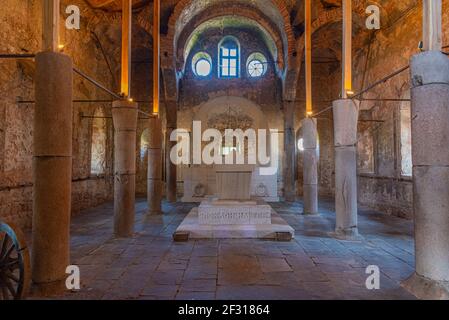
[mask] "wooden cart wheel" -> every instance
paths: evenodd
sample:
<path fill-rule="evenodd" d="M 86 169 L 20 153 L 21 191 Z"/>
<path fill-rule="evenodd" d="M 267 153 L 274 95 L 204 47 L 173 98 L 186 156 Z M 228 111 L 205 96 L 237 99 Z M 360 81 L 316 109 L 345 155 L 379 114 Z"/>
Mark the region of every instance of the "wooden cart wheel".
<path fill-rule="evenodd" d="M 30 283 L 30 263 L 29 252 L 22 232 L 14 226 L 0 222 L 0 300 L 17 300 L 22 299 L 28 294 Z"/>

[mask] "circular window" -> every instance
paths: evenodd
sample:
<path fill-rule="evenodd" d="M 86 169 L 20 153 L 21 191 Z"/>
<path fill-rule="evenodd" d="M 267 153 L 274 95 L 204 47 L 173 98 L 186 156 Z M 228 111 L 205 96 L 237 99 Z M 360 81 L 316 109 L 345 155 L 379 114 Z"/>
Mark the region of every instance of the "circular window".
<path fill-rule="evenodd" d="M 209 61 L 203 58 L 196 62 L 195 69 L 196 75 L 204 77 L 209 75 L 211 72 L 211 65 Z"/>
<path fill-rule="evenodd" d="M 254 53 L 249 56 L 247 64 L 247 69 L 248 75 L 252 78 L 257 78 L 261 77 L 266 73 L 267 69 L 267 61 L 264 55 L 260 53 Z"/>
<path fill-rule="evenodd" d="M 206 77 L 210 75 L 212 70 L 212 60 L 209 54 L 205 52 L 200 52 L 196 54 L 195 54 L 193 58 L 192 59 L 192 69 L 194 74 L 199 77 Z"/>
<path fill-rule="evenodd" d="M 248 72 L 251 77 L 259 77 L 263 75 L 264 71 L 264 65 L 261 61 L 257 60 L 252 60 L 248 65 Z"/>

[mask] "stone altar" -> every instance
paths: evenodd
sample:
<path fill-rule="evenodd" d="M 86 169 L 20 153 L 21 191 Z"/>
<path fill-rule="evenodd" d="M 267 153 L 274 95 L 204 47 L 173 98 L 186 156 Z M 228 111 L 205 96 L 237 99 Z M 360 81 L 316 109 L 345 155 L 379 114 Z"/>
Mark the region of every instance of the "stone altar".
<path fill-rule="evenodd" d="M 253 173 L 253 167 L 235 165 L 237 166 L 221 166 L 216 169 L 217 192 L 217 196 L 211 196 L 202 201 L 199 207 L 193 209 L 184 220 L 178 228 L 175 234 L 188 234 L 188 237 L 194 239 L 243 238 L 279 239 L 280 235 L 284 238 L 290 239 L 294 237 L 294 229 L 290 226 L 264 201 L 260 199 L 251 199 L 250 191 L 251 185 L 251 177 Z"/>
<path fill-rule="evenodd" d="M 183 195 L 182 202 L 201 202 L 211 197 L 218 197 L 217 182 L 217 171 L 221 166 L 203 166 L 198 166 L 182 167 L 180 171 L 181 175 L 180 179 L 183 180 Z M 250 198 L 263 200 L 267 202 L 279 202 L 278 189 L 278 175 L 264 176 L 266 175 L 260 175 L 258 168 L 256 167 L 251 174 L 250 189 Z"/>

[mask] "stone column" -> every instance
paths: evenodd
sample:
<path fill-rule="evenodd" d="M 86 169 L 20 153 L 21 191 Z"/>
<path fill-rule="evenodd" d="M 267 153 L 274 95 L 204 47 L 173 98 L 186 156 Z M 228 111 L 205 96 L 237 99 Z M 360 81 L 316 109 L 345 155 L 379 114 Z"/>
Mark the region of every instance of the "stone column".
<path fill-rule="evenodd" d="M 32 278 L 36 292 L 40 295 L 48 295 L 59 294 L 63 291 L 66 277 L 65 271 L 70 262 L 70 231 L 72 163 L 72 104 L 73 68 L 71 58 L 63 54 L 48 51 L 36 54 L 35 93 L 35 106 L 33 139 L 34 147 L 33 170 L 33 219 L 32 242 Z"/>
<path fill-rule="evenodd" d="M 414 56 L 411 61 L 412 97 L 412 145 L 413 167 L 415 238 L 416 273 L 403 285 L 419 298 L 442 299 L 449 299 L 449 147 L 449 58 L 438 51 L 428 51 Z"/>
<path fill-rule="evenodd" d="M 341 99 L 333 102 L 334 131 L 335 153 L 335 192 L 336 224 L 335 237 L 342 239 L 353 240 L 358 239 L 357 212 L 357 156 L 356 158 L 357 133 L 359 110 L 359 102 L 351 99 Z"/>
<path fill-rule="evenodd" d="M 318 214 L 318 191 L 317 152 L 317 120 L 312 118 L 306 118 L 302 120 L 302 129 L 304 150 L 303 153 L 303 190 L 304 214 Z"/>
<path fill-rule="evenodd" d="M 149 210 L 148 215 L 162 214 L 161 202 L 162 200 L 162 129 L 161 120 L 157 117 L 149 119 L 149 137 L 148 160 L 148 173 L 147 194 L 148 206 Z"/>
<path fill-rule="evenodd" d="M 170 158 L 170 152 L 172 147 L 176 145 L 176 141 L 170 141 L 170 136 L 173 131 L 177 129 L 177 105 L 176 101 L 167 101 L 167 111 L 166 118 L 167 116 L 166 145 L 165 151 L 166 171 L 166 195 L 167 201 L 173 203 L 177 201 L 177 168 L 175 164 L 173 164 Z"/>
<path fill-rule="evenodd" d="M 112 112 L 114 127 L 114 235 L 117 237 L 131 237 L 134 231 L 135 201 L 136 156 L 136 135 L 138 112 L 137 104 L 124 100 L 113 102 L 112 108 Z"/>
<path fill-rule="evenodd" d="M 284 154 L 285 158 L 284 165 L 284 197 L 286 201 L 295 201 L 296 199 L 295 177 L 296 159 L 296 137 L 294 124 L 295 114 L 295 101 L 284 101 Z"/>

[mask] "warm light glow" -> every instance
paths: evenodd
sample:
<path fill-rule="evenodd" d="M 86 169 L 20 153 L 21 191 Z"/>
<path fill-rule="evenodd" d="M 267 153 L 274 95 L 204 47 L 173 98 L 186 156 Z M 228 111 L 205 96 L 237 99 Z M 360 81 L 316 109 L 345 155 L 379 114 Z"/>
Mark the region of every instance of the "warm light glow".
<path fill-rule="evenodd" d="M 311 117 L 313 114 L 313 112 L 312 111 L 308 111 L 307 114 L 307 116 Z"/>
<path fill-rule="evenodd" d="M 343 59 L 342 68 L 342 84 L 343 86 L 342 90 L 343 98 L 347 98 L 347 93 L 352 90 L 352 20 L 352 0 L 343 0 L 343 54 L 342 61 Z"/>
<path fill-rule="evenodd" d="M 58 47 L 59 51 L 60 50 L 64 49 L 65 45 L 63 44 L 59 44 Z"/>
<path fill-rule="evenodd" d="M 312 0 L 306 0 L 305 3 L 305 65 L 306 87 L 306 111 L 308 116 L 313 111 L 312 92 Z"/>
<path fill-rule="evenodd" d="M 153 3 L 153 113 L 157 115 L 159 112 L 159 106 L 160 100 L 159 102 L 160 88 L 160 0 L 155 0 Z"/>
<path fill-rule="evenodd" d="M 128 98 L 129 103 L 130 102 L 133 102 L 133 99 L 132 98 Z"/>
<path fill-rule="evenodd" d="M 130 96 L 131 70 L 131 35 L 132 7 L 132 1 L 128 0 L 122 0 L 122 37 L 121 41 L 122 45 L 121 50 L 121 91 L 125 97 Z"/>
<path fill-rule="evenodd" d="M 350 90 L 347 90 L 346 92 L 348 96 L 353 96 L 354 95 L 354 91 Z"/>

